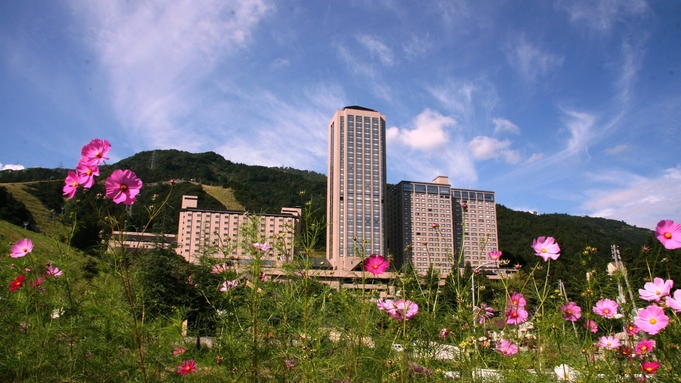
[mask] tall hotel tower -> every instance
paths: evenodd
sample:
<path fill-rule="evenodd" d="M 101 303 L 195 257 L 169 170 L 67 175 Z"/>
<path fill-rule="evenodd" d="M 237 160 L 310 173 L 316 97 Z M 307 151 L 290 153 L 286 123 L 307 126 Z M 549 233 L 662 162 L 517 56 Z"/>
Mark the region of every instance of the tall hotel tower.
<path fill-rule="evenodd" d="M 327 257 L 332 267 L 338 270 L 351 270 L 357 267 L 362 260 L 361 255 L 379 254 L 385 255 L 384 228 L 385 224 L 384 211 L 384 200 L 386 185 L 385 116 L 374 110 L 357 106 L 349 106 L 335 112 L 328 126 L 329 137 L 328 148 L 327 225 Z"/>

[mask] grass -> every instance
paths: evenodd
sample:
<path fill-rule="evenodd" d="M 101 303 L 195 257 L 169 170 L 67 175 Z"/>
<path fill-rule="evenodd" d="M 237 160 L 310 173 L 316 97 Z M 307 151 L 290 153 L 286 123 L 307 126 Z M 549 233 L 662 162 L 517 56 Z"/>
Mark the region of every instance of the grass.
<path fill-rule="evenodd" d="M 38 198 L 26 191 L 25 186 L 32 184 L 30 183 L 10 183 L 2 184 L 13 196 L 14 198 L 23 203 L 30 212 L 35 220 L 37 225 L 40 226 L 42 232 L 51 237 L 64 237 L 67 235 L 70 228 L 66 226 L 57 220 L 52 220 L 52 214 L 49 209 L 46 208 Z"/>
<path fill-rule="evenodd" d="M 225 205 L 228 210 L 232 210 L 243 211 L 244 209 L 242 205 L 235 198 L 232 190 L 228 188 L 224 188 L 219 186 L 202 185 L 203 189 L 210 195 L 216 199 L 220 202 Z"/>

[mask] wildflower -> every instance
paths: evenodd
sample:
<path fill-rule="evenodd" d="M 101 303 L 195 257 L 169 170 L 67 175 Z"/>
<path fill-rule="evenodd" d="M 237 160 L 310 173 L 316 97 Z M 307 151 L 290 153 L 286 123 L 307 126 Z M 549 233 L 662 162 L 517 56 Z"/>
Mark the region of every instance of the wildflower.
<path fill-rule="evenodd" d="M 72 171 L 68 171 L 67 176 L 65 180 L 65 184 L 63 188 L 63 195 L 67 197 L 67 199 L 72 199 L 75 195 L 77 191 L 78 184 L 78 176 L 76 172 Z"/>
<path fill-rule="evenodd" d="M 510 308 L 506 313 L 506 319 L 507 317 L 506 324 L 519 324 L 525 322 L 530 314 L 522 306 L 517 308 Z"/>
<path fill-rule="evenodd" d="M 557 375 L 557 380 L 562 381 L 574 382 L 578 376 L 578 372 L 568 365 L 566 364 L 562 364 L 555 367 L 553 372 Z"/>
<path fill-rule="evenodd" d="M 81 160 L 76 167 L 76 171 L 78 178 L 78 183 L 87 189 L 91 188 L 95 182 L 95 177 L 100 175 L 98 167 L 96 165 L 88 164 Z"/>
<path fill-rule="evenodd" d="M 46 272 L 46 276 L 49 277 L 53 277 L 57 278 L 61 276 L 63 272 L 58 268 L 50 264 L 47 269 Z"/>
<path fill-rule="evenodd" d="M 516 354 L 518 351 L 518 346 L 514 344 L 510 341 L 505 339 L 502 339 L 497 345 L 496 350 L 499 351 L 502 355 L 506 356 L 510 356 Z"/>
<path fill-rule="evenodd" d="M 228 266 L 224 263 L 222 264 L 217 264 L 212 267 L 211 273 L 215 274 L 219 274 L 226 271 L 227 267 Z"/>
<path fill-rule="evenodd" d="M 389 263 L 384 257 L 380 255 L 373 254 L 365 260 L 364 265 L 365 270 L 373 275 L 377 275 L 385 272 L 389 265 Z"/>
<path fill-rule="evenodd" d="M 658 302 L 664 297 L 670 294 L 673 284 L 673 280 L 666 280 L 666 281 L 661 278 L 656 277 L 653 282 L 649 282 L 644 285 L 644 289 L 639 289 L 640 298 L 644 300 L 650 301 L 654 301 Z"/>
<path fill-rule="evenodd" d="M 629 357 L 632 355 L 632 351 L 631 347 L 625 346 L 620 346 L 619 351 L 620 354 L 625 357 Z"/>
<path fill-rule="evenodd" d="M 522 268 L 522 265 L 519 264 L 515 264 L 517 265 L 514 265 L 514 267 L 517 271 L 518 270 Z"/>
<path fill-rule="evenodd" d="M 637 334 L 640 330 L 638 326 L 635 326 L 637 325 L 633 323 L 629 323 L 625 328 L 625 330 L 628 336 L 633 336 Z"/>
<path fill-rule="evenodd" d="M 141 180 L 137 177 L 135 173 L 129 170 L 124 170 L 116 169 L 105 182 L 106 192 L 106 197 L 110 198 L 117 204 L 123 203 L 127 205 L 132 205 L 136 200 L 136 196 L 138 195 L 143 184 Z"/>
<path fill-rule="evenodd" d="M 226 292 L 232 289 L 238 285 L 238 279 L 234 279 L 236 280 L 228 281 L 224 281 L 221 288 L 220 289 L 221 292 Z"/>
<path fill-rule="evenodd" d="M 508 305 L 512 306 L 521 307 L 525 307 L 526 305 L 526 300 L 523 294 L 514 291 L 508 301 Z"/>
<path fill-rule="evenodd" d="M 670 296 L 665 297 L 665 302 L 667 306 L 671 308 L 675 311 L 677 312 L 681 312 L 681 289 L 677 289 L 673 294 L 673 298 Z"/>
<path fill-rule="evenodd" d="M 25 275 L 21 275 L 17 276 L 9 285 L 10 285 L 10 292 L 15 291 L 21 288 L 22 287 L 25 280 Z"/>
<path fill-rule="evenodd" d="M 435 223 L 435 222 L 431 224 L 432 228 L 435 229 L 439 228 L 440 227 L 439 223 Z"/>
<path fill-rule="evenodd" d="M 642 250 L 643 252 L 647 252 L 651 249 L 647 246 L 643 246 Z"/>
<path fill-rule="evenodd" d="M 175 356 L 184 354 L 185 352 L 185 351 L 184 347 L 180 346 L 176 346 L 173 351 L 173 355 Z"/>
<path fill-rule="evenodd" d="M 409 369 L 412 373 L 413 375 L 424 376 L 428 376 L 432 375 L 433 371 L 433 370 L 429 368 L 427 369 L 421 366 L 414 362 L 412 362 L 409 367 Z"/>
<path fill-rule="evenodd" d="M 295 367 L 295 365 L 291 360 L 291 359 L 286 358 L 284 361 L 287 367 L 291 368 Z"/>
<path fill-rule="evenodd" d="M 564 319 L 572 322 L 576 322 L 581 316 L 582 309 L 574 302 L 570 302 L 561 306 L 561 311 Z"/>
<path fill-rule="evenodd" d="M 620 341 L 619 339 L 612 336 L 602 336 L 599 340 L 599 345 L 602 347 L 609 349 L 615 349 L 619 347 L 620 345 Z"/>
<path fill-rule="evenodd" d="M 681 248 L 681 225 L 671 220 L 662 220 L 657 224 L 656 231 L 656 236 L 666 249 L 671 250 Z"/>
<path fill-rule="evenodd" d="M 549 258 L 555 260 L 560 256 L 560 248 L 553 237 L 547 237 L 541 236 L 533 241 L 532 247 L 535 251 L 537 256 L 543 257 L 545 263 Z"/>
<path fill-rule="evenodd" d="M 17 241 L 11 248 L 10 251 L 11 251 L 10 256 L 13 258 L 19 258 L 24 256 L 32 251 L 34 246 L 31 240 L 27 238 Z"/>
<path fill-rule="evenodd" d="M 656 343 L 654 340 L 650 339 L 645 339 L 638 343 L 635 349 L 636 354 L 641 355 L 646 355 L 651 352 L 655 347 Z"/>
<path fill-rule="evenodd" d="M 651 305 L 644 309 L 639 309 L 638 313 L 638 317 L 635 322 L 638 327 L 650 335 L 656 335 L 661 330 L 665 328 L 669 322 L 669 318 L 666 316 L 661 308 L 655 305 Z"/>
<path fill-rule="evenodd" d="M 194 360 L 184 360 L 183 364 L 178 365 L 177 373 L 181 375 L 182 376 L 184 376 L 196 370 L 196 364 Z"/>
<path fill-rule="evenodd" d="M 481 324 L 485 324 L 486 320 L 492 318 L 494 315 L 493 308 L 484 303 L 481 303 L 480 306 L 474 306 L 474 320 Z"/>
<path fill-rule="evenodd" d="M 605 299 L 599 300 L 593 308 L 593 312 L 602 317 L 607 318 L 613 318 L 617 314 L 618 306 L 617 302 L 607 298 Z"/>
<path fill-rule="evenodd" d="M 496 261 L 500 259 L 502 254 L 502 252 L 500 251 L 490 251 L 488 254 L 488 256 L 491 260 Z"/>
<path fill-rule="evenodd" d="M 440 330 L 440 334 L 439 332 L 441 338 L 446 339 L 448 334 L 449 334 L 450 330 L 446 328 L 444 328 Z"/>
<path fill-rule="evenodd" d="M 387 311 L 390 316 L 399 321 L 409 320 L 415 316 L 418 312 L 418 305 L 414 302 L 407 300 L 401 299 L 393 302 L 393 308 L 388 310 Z"/>
<path fill-rule="evenodd" d="M 264 252 L 268 251 L 268 250 L 272 249 L 272 246 L 267 242 L 265 242 L 261 244 L 259 243 L 254 243 L 252 244 L 254 248 L 258 249 Z"/>
<path fill-rule="evenodd" d="M 31 287 L 36 287 L 40 286 L 43 282 L 43 277 L 39 277 L 38 279 L 31 283 Z"/>
<path fill-rule="evenodd" d="M 82 157 L 80 161 L 90 165 L 96 166 L 105 161 L 109 159 L 106 155 L 107 155 L 111 147 L 111 146 L 108 140 L 103 140 L 96 138 L 81 149 L 81 153 Z"/>
<path fill-rule="evenodd" d="M 654 361 L 644 361 L 642 364 L 641 369 L 644 373 L 651 374 L 655 373 L 658 369 L 659 369 L 660 365 L 658 362 Z"/>
<path fill-rule="evenodd" d="M 585 322 L 584 327 L 589 331 L 593 333 L 599 332 L 598 331 L 598 326 L 596 322 L 592 320 L 588 319 Z"/>
<path fill-rule="evenodd" d="M 384 300 L 380 298 L 377 302 L 377 307 L 379 310 L 386 311 L 390 310 L 394 308 L 394 301 L 389 299 Z"/>

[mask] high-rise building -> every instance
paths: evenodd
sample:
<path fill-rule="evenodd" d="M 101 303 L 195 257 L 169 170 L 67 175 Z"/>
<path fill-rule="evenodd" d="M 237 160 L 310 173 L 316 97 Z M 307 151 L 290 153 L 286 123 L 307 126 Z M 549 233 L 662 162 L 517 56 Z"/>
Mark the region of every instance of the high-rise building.
<path fill-rule="evenodd" d="M 335 112 L 328 126 L 329 141 L 328 146 L 327 230 L 327 258 L 335 270 L 351 270 L 357 267 L 364 256 L 372 254 L 385 254 L 384 231 L 384 198 L 386 185 L 385 116 L 374 110 L 357 106 L 349 106 Z"/>
<path fill-rule="evenodd" d="M 388 224 L 388 246 L 395 260 L 395 267 L 400 268 L 410 261 L 418 273 L 425 273 L 431 266 L 442 275 L 451 271 L 452 265 L 462 267 L 469 262 L 473 268 L 482 267 L 494 268 L 499 266 L 494 262 L 490 262 L 487 252 L 498 249 L 497 229 L 494 192 L 452 188 L 447 176 L 438 176 L 432 183 L 422 182 L 402 181 L 389 191 Z"/>

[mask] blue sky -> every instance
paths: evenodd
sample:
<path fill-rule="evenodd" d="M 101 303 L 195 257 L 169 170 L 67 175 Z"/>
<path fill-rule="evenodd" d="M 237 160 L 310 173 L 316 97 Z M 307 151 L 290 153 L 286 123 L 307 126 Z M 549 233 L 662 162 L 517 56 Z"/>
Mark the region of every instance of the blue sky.
<path fill-rule="evenodd" d="M 498 202 L 513 209 L 601 216 L 652 229 L 660 219 L 681 219 L 681 2 L 632 0 L 545 1 L 300 1 L 238 0 L 177 1 L 0 1 L 0 168 L 76 166 L 81 146 L 96 136 L 112 142 L 111 163 L 144 150 L 173 148 L 193 152 L 214 151 L 233 161 L 254 165 L 287 166 L 326 173 L 327 124 L 336 110 L 348 105 L 361 105 L 385 113 L 388 126 L 388 181 L 430 181 L 438 175 L 448 175 L 453 186 L 496 191 Z"/>

